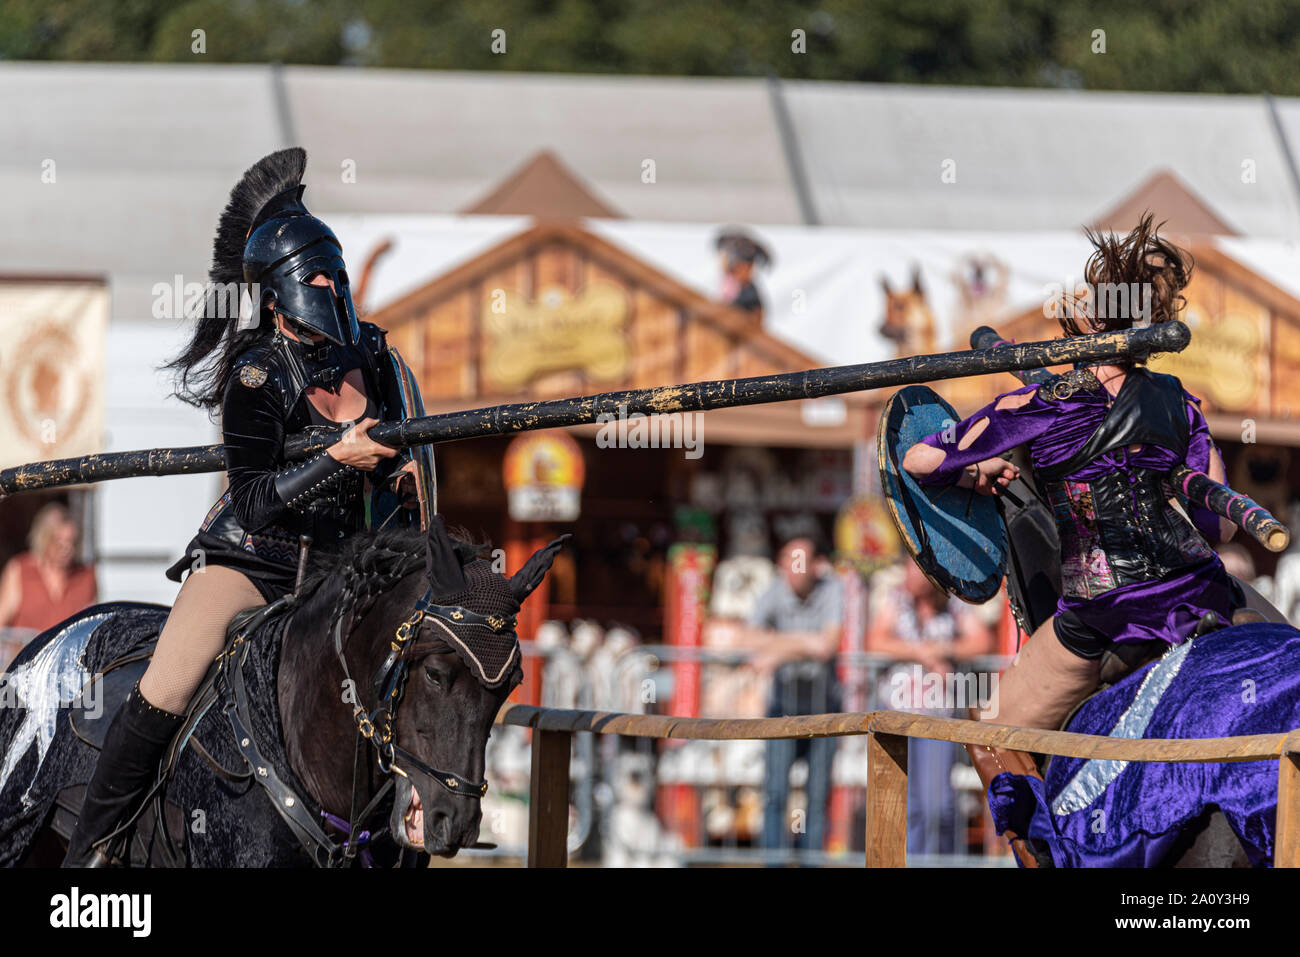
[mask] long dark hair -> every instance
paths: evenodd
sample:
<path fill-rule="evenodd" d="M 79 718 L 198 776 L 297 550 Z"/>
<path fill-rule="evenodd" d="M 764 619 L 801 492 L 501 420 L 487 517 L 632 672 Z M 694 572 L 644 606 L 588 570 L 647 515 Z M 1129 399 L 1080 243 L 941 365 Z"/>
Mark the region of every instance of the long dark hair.
<path fill-rule="evenodd" d="M 1104 331 L 1116 331 L 1131 328 L 1141 311 L 1152 325 L 1177 319 L 1187 302 L 1182 292 L 1189 283 L 1194 265 L 1192 255 L 1157 234 L 1163 223 L 1154 224 L 1152 215 L 1147 211 L 1132 231 L 1122 238 L 1085 228 L 1085 234 L 1095 249 L 1085 267 L 1085 279 L 1092 293 L 1086 309 L 1080 310 L 1074 302 L 1064 300 L 1057 318 L 1068 337 Z M 1097 295 L 1097 290 L 1104 287 L 1140 290 L 1139 302 L 1128 295 L 1122 297 Z M 1079 321 L 1081 310 L 1094 328 L 1084 328 Z M 1123 298 L 1123 308 L 1114 308 L 1118 298 Z"/>
<path fill-rule="evenodd" d="M 259 320 L 249 328 L 237 329 L 238 316 L 229 316 L 232 299 L 227 293 L 234 283 L 243 293 L 243 252 L 248 233 L 262 207 L 274 196 L 301 183 L 306 167 L 306 152 L 296 147 L 269 154 L 248 169 L 234 188 L 221 215 L 213 245 L 212 265 L 209 274 L 209 287 L 194 316 L 195 330 L 188 344 L 177 357 L 162 367 L 175 373 L 175 395 L 188 404 L 214 412 L 219 411 L 236 359 L 253 345 L 273 334 L 274 325 L 261 302 L 252 303 Z"/>

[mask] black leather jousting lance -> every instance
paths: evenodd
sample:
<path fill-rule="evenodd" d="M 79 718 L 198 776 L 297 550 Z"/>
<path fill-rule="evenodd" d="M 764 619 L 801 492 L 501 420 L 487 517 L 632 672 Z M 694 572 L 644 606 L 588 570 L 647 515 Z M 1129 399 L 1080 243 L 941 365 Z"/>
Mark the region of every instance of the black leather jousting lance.
<path fill-rule="evenodd" d="M 1169 472 L 1170 483 L 1189 500 L 1235 523 L 1271 551 L 1280 552 L 1290 544 L 1290 531 L 1268 511 L 1248 496 L 1214 480 L 1204 473 L 1180 464 Z M 1009 343 L 990 327 L 984 325 L 971 334 L 970 341 L 974 350 L 993 349 Z M 1045 369 L 1024 369 L 1014 373 L 1019 380 L 1027 385 L 1046 381 L 1052 375 Z"/>
<path fill-rule="evenodd" d="M 1143 358 L 1153 353 L 1182 351 L 1190 340 L 1189 329 L 1178 321 L 1143 328 L 941 354 L 920 355 L 893 360 L 754 377 L 708 381 L 571 398 L 501 405 L 376 424 L 367 433 L 376 441 L 397 448 L 485 436 L 597 423 L 605 417 L 682 413 L 813 398 L 955 378 L 1125 357 Z M 122 478 L 215 472 L 226 468 L 221 445 L 101 453 L 18 466 L 0 471 L 0 495 Z M 340 440 L 346 428 L 290 437 L 285 450 L 289 460 L 301 459 Z"/>

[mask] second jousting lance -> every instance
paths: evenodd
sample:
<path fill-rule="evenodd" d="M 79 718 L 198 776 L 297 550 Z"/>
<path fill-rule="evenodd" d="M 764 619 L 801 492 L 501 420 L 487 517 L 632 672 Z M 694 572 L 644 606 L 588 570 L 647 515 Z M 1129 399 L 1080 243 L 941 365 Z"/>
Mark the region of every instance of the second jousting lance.
<path fill-rule="evenodd" d="M 1280 552 L 1288 546 L 1290 541 L 1289 529 L 1264 508 L 1248 496 L 1214 480 L 1204 473 L 1180 464 L 1169 472 L 1170 483 L 1190 501 L 1232 521 L 1271 551 Z M 971 334 L 970 341 L 973 349 L 986 349 L 1004 347 L 1010 343 L 989 326 L 982 326 Z M 1053 376 L 1046 368 L 1033 369 L 1021 369 L 1012 373 L 1025 385 L 1041 383 Z"/>

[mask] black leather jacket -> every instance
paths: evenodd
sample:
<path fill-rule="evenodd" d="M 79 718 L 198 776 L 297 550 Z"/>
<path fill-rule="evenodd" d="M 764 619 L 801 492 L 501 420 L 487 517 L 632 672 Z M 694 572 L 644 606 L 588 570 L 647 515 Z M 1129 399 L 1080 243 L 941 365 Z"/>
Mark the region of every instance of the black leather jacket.
<path fill-rule="evenodd" d="M 383 461 L 369 474 L 340 463 L 323 451 L 304 461 L 291 463 L 284 458 L 284 439 L 296 433 L 328 429 L 303 393 L 309 384 L 308 372 L 291 345 L 276 337 L 254 346 L 237 359 L 223 401 L 222 422 L 229 487 L 209 512 L 199 532 L 252 557 L 291 569 L 296 565 L 299 535 L 311 535 L 315 546 L 330 547 L 366 525 L 365 478 L 374 486 L 385 482 L 407 461 L 405 452 Z M 382 420 L 402 417 L 402 406 L 382 329 L 362 322 L 360 344 L 344 364 L 361 368 L 368 400 L 366 414 Z"/>

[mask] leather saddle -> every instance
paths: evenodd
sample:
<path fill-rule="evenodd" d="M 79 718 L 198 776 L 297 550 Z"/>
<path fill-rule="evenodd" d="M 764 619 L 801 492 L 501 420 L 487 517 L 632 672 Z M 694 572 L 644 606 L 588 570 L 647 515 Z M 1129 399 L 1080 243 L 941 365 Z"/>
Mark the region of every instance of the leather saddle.
<path fill-rule="evenodd" d="M 1153 641 L 1131 644 L 1115 644 L 1102 654 L 1100 680 L 1098 693 L 1167 652 L 1170 646 L 1162 642 Z M 1190 638 L 1195 638 L 1225 627 L 1266 621 L 1265 616 L 1256 610 L 1242 607 L 1234 611 L 1230 622 L 1226 622 L 1213 612 L 1208 612 L 1198 624 Z M 1078 708 L 1076 706 L 1060 729 L 1065 730 Z"/>

